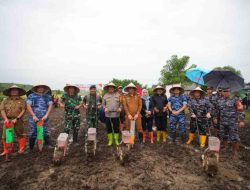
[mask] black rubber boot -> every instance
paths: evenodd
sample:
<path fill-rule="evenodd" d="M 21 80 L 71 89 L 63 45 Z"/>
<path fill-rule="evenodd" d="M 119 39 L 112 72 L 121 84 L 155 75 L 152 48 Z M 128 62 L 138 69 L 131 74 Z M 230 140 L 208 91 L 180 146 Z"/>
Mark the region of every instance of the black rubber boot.
<path fill-rule="evenodd" d="M 37 138 L 29 138 L 29 146 L 30 150 L 33 150 L 34 148 L 35 143 L 36 139 Z"/>
<path fill-rule="evenodd" d="M 176 141 L 176 132 L 171 132 L 171 137 L 172 143 L 175 143 Z"/>
<path fill-rule="evenodd" d="M 44 145 L 50 149 L 50 148 L 54 148 L 53 147 L 51 144 L 49 136 L 45 136 L 44 139 Z"/>
<path fill-rule="evenodd" d="M 75 130 L 73 132 L 73 144 L 75 145 L 79 145 L 78 142 L 78 132 L 79 131 Z"/>
<path fill-rule="evenodd" d="M 139 143 L 142 144 L 143 140 L 143 133 L 138 133 L 138 135 Z"/>
<path fill-rule="evenodd" d="M 187 136 L 186 133 L 181 133 L 180 136 L 181 136 L 181 140 L 183 144 L 186 144 L 187 140 Z"/>

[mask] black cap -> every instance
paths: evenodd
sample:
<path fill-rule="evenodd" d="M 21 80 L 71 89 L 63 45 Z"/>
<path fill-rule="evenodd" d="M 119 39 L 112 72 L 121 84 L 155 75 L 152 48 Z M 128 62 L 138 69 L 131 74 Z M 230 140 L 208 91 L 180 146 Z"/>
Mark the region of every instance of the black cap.
<path fill-rule="evenodd" d="M 92 85 L 88 88 L 91 90 L 92 89 L 96 89 L 96 85 Z"/>
<path fill-rule="evenodd" d="M 222 87 L 218 87 L 218 91 L 221 92 L 222 91 Z"/>
<path fill-rule="evenodd" d="M 207 89 L 208 90 L 212 90 L 215 89 L 211 86 L 208 86 Z"/>

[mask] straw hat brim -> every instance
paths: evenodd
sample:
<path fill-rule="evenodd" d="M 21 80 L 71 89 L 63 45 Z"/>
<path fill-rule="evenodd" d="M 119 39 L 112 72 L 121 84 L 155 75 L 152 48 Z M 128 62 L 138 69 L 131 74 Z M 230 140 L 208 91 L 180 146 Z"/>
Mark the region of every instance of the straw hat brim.
<path fill-rule="evenodd" d="M 118 88 L 114 85 L 106 85 L 104 88 L 105 91 L 107 91 L 109 87 L 114 87 L 112 88 L 116 89 Z"/>
<path fill-rule="evenodd" d="M 11 87 L 3 91 L 3 94 L 6 96 L 11 96 L 10 93 L 12 89 L 17 89 L 19 92 L 18 96 L 24 96 L 26 93 L 27 92 L 23 89 L 19 87 Z"/>
<path fill-rule="evenodd" d="M 135 88 L 133 89 L 137 90 L 137 87 L 129 86 L 125 88 L 124 91 L 127 92 L 128 92 L 128 89 L 131 88 Z"/>
<path fill-rule="evenodd" d="M 70 87 L 71 87 L 75 88 L 76 92 L 76 94 L 80 92 L 80 91 L 79 87 L 78 87 L 74 85 L 66 85 L 64 88 L 64 90 L 67 94 Z"/>
<path fill-rule="evenodd" d="M 152 91 L 155 92 L 159 89 L 163 90 L 164 94 L 166 91 L 166 89 L 162 87 L 157 87 Z"/>
<path fill-rule="evenodd" d="M 181 87 L 172 87 L 172 89 L 171 87 L 169 91 L 172 95 L 174 92 L 173 93 L 174 89 L 178 88 L 179 89 L 181 94 L 185 93 L 184 92 L 184 89 Z"/>
<path fill-rule="evenodd" d="M 33 86 L 31 90 L 36 93 L 37 93 L 37 88 L 40 87 L 44 87 L 45 89 L 45 93 L 46 93 L 51 90 L 50 87 L 44 84 L 40 84 Z"/>
<path fill-rule="evenodd" d="M 193 96 L 196 91 L 201 93 L 201 96 L 205 96 L 205 92 L 203 90 L 199 90 L 195 89 L 196 90 L 192 90 L 190 93 L 191 96 Z"/>

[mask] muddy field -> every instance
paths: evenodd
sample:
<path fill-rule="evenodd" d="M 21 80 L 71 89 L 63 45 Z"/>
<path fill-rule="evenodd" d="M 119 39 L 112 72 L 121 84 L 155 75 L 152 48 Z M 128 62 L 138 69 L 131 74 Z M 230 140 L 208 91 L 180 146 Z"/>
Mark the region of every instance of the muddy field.
<path fill-rule="evenodd" d="M 42 153 L 35 152 L 23 155 L 13 154 L 11 162 L 5 162 L 4 158 L 0 158 L 0 189 L 4 189 L 8 190 L 13 189 L 91 189 L 146 189 L 150 190 L 167 189 L 190 189 L 194 190 L 199 189 L 211 189 L 231 190 L 250 189 L 250 150 L 241 147 L 240 159 L 237 161 L 232 160 L 229 154 L 224 161 L 219 163 L 219 172 L 216 177 L 208 177 L 201 167 L 199 148 L 193 146 L 188 147 L 179 143 L 175 144 L 170 144 L 156 143 L 153 145 L 148 144 L 142 145 L 137 144 L 130 152 L 128 160 L 123 167 L 118 161 L 114 154 L 114 149 L 106 147 L 106 133 L 104 125 L 100 125 L 98 136 L 97 156 L 91 161 L 87 161 L 84 151 L 83 132 L 83 128 L 85 124 L 83 118 L 80 134 L 80 145 L 76 147 L 72 147 L 61 166 L 55 167 L 52 162 L 53 149 L 44 149 Z M 59 133 L 63 130 L 62 124 L 63 111 L 58 109 L 54 109 L 50 118 L 50 129 L 53 145 Z M 245 146 L 250 146 L 250 125 L 240 131 L 242 142 Z"/>

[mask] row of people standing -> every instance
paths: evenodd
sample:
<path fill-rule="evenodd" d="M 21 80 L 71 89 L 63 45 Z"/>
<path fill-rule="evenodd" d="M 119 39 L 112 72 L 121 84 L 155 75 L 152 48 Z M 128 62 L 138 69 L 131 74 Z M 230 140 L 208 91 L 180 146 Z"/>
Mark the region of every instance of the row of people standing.
<path fill-rule="evenodd" d="M 208 120 L 212 117 L 213 126 L 217 127 L 221 139 L 226 146 L 229 141 L 233 141 L 235 152 L 238 150 L 239 142 L 238 126 L 244 126 L 244 114 L 241 103 L 235 98 L 230 98 L 230 88 L 224 88 L 222 94 L 212 95 L 213 89 L 208 88 L 208 96 L 205 97 L 204 91 L 199 88 L 194 89 L 190 94 L 191 98 L 187 101 L 187 97 L 183 95 L 184 89 L 178 85 L 174 85 L 170 90 L 171 96 L 167 99 L 164 87 L 158 86 L 154 89 L 154 95 L 150 98 L 145 88 L 141 98 L 137 92 L 137 87 L 132 83 L 125 87 L 126 95 L 121 92 L 122 87 L 117 88 L 114 84 L 110 83 L 104 87 L 106 93 L 103 98 L 96 94 L 96 87 L 91 85 L 89 95 L 85 96 L 83 100 L 78 94 L 80 89 L 74 85 L 66 85 L 64 88 L 65 93 L 59 101 L 59 105 L 65 109 L 64 119 L 65 123 L 64 131 L 68 133 L 72 130 L 74 143 L 78 143 L 78 133 L 80 126 L 80 109 L 82 106 L 87 110 L 86 114 L 87 128 L 92 127 L 97 127 L 98 113 L 102 106 L 105 112 L 105 121 L 107 128 L 109 146 L 113 144 L 113 139 L 115 139 L 115 144 L 118 144 L 120 124 L 125 124 L 126 130 L 130 130 L 130 121 L 134 119 L 140 142 L 146 142 L 146 133 L 148 132 L 150 139 L 150 143 L 154 142 L 152 127 L 154 118 L 157 129 L 157 141 L 167 141 L 167 115 L 170 114 L 170 137 L 174 143 L 176 139 L 176 128 L 179 127 L 180 136 L 184 144 L 186 142 L 185 109 L 188 107 L 191 114 L 190 129 L 188 144 L 193 141 L 195 132 L 198 128 L 200 135 L 200 145 L 204 148 L 206 141 L 206 130 L 208 126 Z M 24 135 L 23 116 L 27 107 L 29 113 L 29 123 L 30 127 L 29 134 L 29 146 L 31 150 L 34 148 L 37 133 L 36 130 L 36 122 L 40 120 L 44 120 L 44 136 L 45 144 L 50 145 L 48 125 L 48 118 L 52 108 L 52 103 L 51 96 L 47 93 L 51 89 L 46 85 L 41 84 L 32 87 L 32 93 L 28 95 L 27 101 L 21 98 L 26 92 L 17 86 L 13 86 L 7 89 L 3 92 L 7 97 L 1 104 L 0 108 L 2 116 L 5 122 L 13 121 L 15 132 L 18 138 L 19 146 L 19 152 L 23 153 L 26 141 Z M 4 128 L 2 138 L 4 150 L 3 155 L 7 153 L 5 138 L 5 126 Z"/>
<path fill-rule="evenodd" d="M 34 148 L 37 135 L 36 125 L 38 121 L 42 120 L 44 123 L 43 127 L 44 131 L 44 139 L 45 145 L 50 145 L 49 131 L 48 126 L 48 118 L 50 114 L 52 107 L 53 101 L 52 103 L 51 97 L 48 93 L 51 89 L 46 85 L 40 84 L 35 86 L 31 89 L 31 93 L 28 96 L 26 102 L 21 96 L 26 95 L 26 91 L 18 86 L 14 85 L 4 90 L 3 94 L 8 97 L 2 101 L 0 106 L 1 114 L 4 120 L 3 132 L 2 135 L 3 151 L 1 154 L 1 156 L 5 155 L 12 151 L 8 149 L 6 141 L 6 124 L 11 123 L 14 125 L 14 131 L 18 139 L 19 149 L 20 154 L 24 153 L 26 142 L 25 131 L 23 117 L 27 109 L 29 113 L 28 121 L 30 126 L 28 138 L 29 140 L 29 147 L 31 151 Z"/>
<path fill-rule="evenodd" d="M 155 120 L 155 124 L 157 128 L 157 142 L 161 141 L 161 136 L 163 142 L 167 142 L 167 119 L 168 111 L 171 111 L 170 120 L 170 134 L 174 142 L 176 138 L 176 128 L 178 122 L 181 139 L 185 142 L 186 138 L 185 115 L 184 111 L 187 106 L 187 100 L 183 93 L 184 91 L 182 87 L 178 85 L 173 86 L 170 91 L 173 95 L 168 99 L 165 93 L 165 89 L 161 86 L 157 86 L 154 90 L 154 95 L 150 97 L 147 90 L 143 89 L 141 98 L 137 92 L 137 87 L 131 83 L 123 89 L 127 94 L 119 94 L 116 90 L 117 87 L 112 83 L 110 83 L 105 86 L 106 93 L 103 98 L 103 105 L 105 112 L 106 120 L 106 124 L 108 131 L 108 145 L 112 145 L 112 127 L 116 135 L 115 140 L 118 139 L 120 113 L 124 110 L 125 114 L 125 122 L 126 130 L 130 131 L 130 121 L 134 119 L 138 135 L 139 142 L 146 142 L 147 131 L 151 143 L 154 143 L 154 140 L 152 128 L 153 124 L 153 120 Z M 113 116 L 110 115 L 113 113 Z M 116 144 L 118 141 L 116 140 Z"/>
<path fill-rule="evenodd" d="M 175 141 L 177 136 L 176 132 L 177 126 L 179 129 L 179 135 L 183 143 L 191 144 L 194 139 L 195 133 L 198 132 L 201 149 L 205 147 L 207 139 L 207 135 L 210 135 L 210 127 L 217 129 L 217 135 L 223 143 L 224 147 L 228 147 L 228 141 L 232 142 L 234 155 L 238 153 L 240 140 L 239 135 L 238 128 L 244 126 L 244 119 L 245 117 L 242 104 L 238 98 L 230 96 L 230 87 L 226 86 L 219 88 L 217 94 L 212 87 L 207 87 L 207 95 L 199 86 L 190 92 L 189 96 L 184 95 L 184 89 L 179 85 L 174 85 L 170 90 L 171 95 L 168 99 L 165 94 L 165 89 L 159 85 L 153 90 L 154 94 L 151 98 L 145 88 L 142 92 L 142 97 L 140 98 L 136 92 L 136 86 L 130 83 L 124 90 L 128 93 L 121 96 L 122 101 L 121 102 L 126 114 L 126 120 L 125 124 L 128 131 L 129 129 L 131 120 L 135 120 L 139 139 L 140 142 L 145 142 L 146 138 L 146 132 L 148 131 L 151 143 L 153 143 L 153 131 L 152 133 L 153 118 L 157 129 L 157 141 L 159 142 L 162 136 L 163 143 L 167 141 L 167 119 L 169 113 L 170 122 L 169 133 L 173 143 Z M 190 122 L 190 131 L 187 138 L 186 125 L 185 127 L 186 120 L 185 109 L 188 108 L 191 117 Z M 116 86 L 113 84 L 106 85 L 107 93 L 107 98 L 110 94 L 115 93 Z M 109 100 L 104 103 L 104 107 L 112 103 Z M 107 114 L 109 109 L 105 109 Z M 118 123 L 116 129 L 118 132 Z M 110 92 L 109 89 L 113 89 Z M 117 101 L 119 99 L 117 95 Z M 110 146 L 113 143 L 109 143 Z"/>

